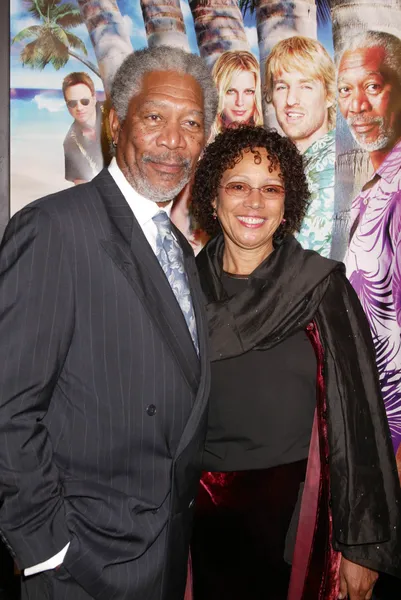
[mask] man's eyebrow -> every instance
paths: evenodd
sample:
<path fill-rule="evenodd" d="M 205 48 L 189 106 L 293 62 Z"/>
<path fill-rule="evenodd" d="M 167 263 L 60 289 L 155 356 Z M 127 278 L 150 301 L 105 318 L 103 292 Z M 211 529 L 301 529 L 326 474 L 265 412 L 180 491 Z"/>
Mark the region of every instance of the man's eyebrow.
<path fill-rule="evenodd" d="M 299 80 L 299 83 L 312 83 L 316 81 L 316 79 L 312 78 L 305 78 Z M 281 83 L 287 83 L 288 80 L 282 79 L 274 79 L 274 84 Z"/>
<path fill-rule="evenodd" d="M 153 107 L 156 108 L 163 108 L 169 106 L 170 106 L 170 102 L 169 102 L 162 100 L 146 100 L 142 105 L 141 109 L 148 109 Z M 204 116 L 204 112 L 200 110 L 193 108 L 189 107 L 187 111 L 183 111 L 189 113 L 198 115 L 202 118 Z"/>
<path fill-rule="evenodd" d="M 384 74 L 379 71 L 372 71 L 374 70 L 367 72 L 363 79 L 365 79 L 373 75 L 375 75 L 379 76 L 383 79 L 385 79 Z M 344 74 L 344 70 L 343 72 L 339 72 L 338 77 L 338 82 L 342 81 L 342 80 L 346 79 L 346 75 Z"/>

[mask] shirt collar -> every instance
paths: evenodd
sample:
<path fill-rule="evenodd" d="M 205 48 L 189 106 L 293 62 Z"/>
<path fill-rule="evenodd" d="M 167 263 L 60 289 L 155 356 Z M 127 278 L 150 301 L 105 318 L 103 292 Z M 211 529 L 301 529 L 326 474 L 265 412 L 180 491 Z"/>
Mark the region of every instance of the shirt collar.
<path fill-rule="evenodd" d="M 374 175 L 378 175 L 382 178 L 388 183 L 391 184 L 394 178 L 400 169 L 401 167 L 401 139 L 387 155 L 383 162 L 379 167 Z"/>
<path fill-rule="evenodd" d="M 172 205 L 172 201 L 162 208 L 158 206 L 156 202 L 150 200 L 137 192 L 129 183 L 118 165 L 115 157 L 113 157 L 108 168 L 110 174 L 113 178 L 130 207 L 141 228 L 148 222 L 161 210 L 165 210 L 169 218 L 170 216 Z"/>
<path fill-rule="evenodd" d="M 328 146 L 332 144 L 334 148 L 335 140 L 335 129 L 330 130 L 320 138 L 314 142 L 306 150 L 303 155 L 307 157 L 317 152 L 321 152 L 323 146 L 326 145 Z"/>

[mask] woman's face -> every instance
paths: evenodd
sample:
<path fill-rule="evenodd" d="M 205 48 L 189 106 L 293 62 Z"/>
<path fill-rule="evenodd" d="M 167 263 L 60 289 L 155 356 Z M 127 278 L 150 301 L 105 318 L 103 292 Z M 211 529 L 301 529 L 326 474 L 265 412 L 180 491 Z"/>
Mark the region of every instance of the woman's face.
<path fill-rule="evenodd" d="M 260 148 L 256 151 L 260 154 L 261 161 L 254 162 L 257 157 L 253 152 L 244 152 L 243 157 L 232 169 L 228 169 L 223 173 L 214 207 L 225 237 L 225 242 L 234 250 L 239 248 L 247 250 L 254 250 L 267 256 L 273 250 L 273 235 L 280 225 L 284 214 L 285 189 L 279 166 L 269 170 L 270 162 L 265 148 Z M 243 192 L 252 188 L 248 196 Z"/>
<path fill-rule="evenodd" d="M 255 101 L 256 79 L 254 73 L 247 71 L 240 71 L 233 74 L 228 88 L 225 94 L 223 106 L 223 115 L 227 124 L 234 122 L 239 122 L 248 123 L 253 115 L 255 107 Z"/>

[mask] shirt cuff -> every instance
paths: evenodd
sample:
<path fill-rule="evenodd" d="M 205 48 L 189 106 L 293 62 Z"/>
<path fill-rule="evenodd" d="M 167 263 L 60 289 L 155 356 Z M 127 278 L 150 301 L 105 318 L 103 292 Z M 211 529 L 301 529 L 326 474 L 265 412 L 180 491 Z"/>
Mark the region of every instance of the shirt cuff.
<path fill-rule="evenodd" d="M 69 547 L 70 543 L 68 543 L 60 552 L 46 561 L 28 568 L 24 568 L 24 575 L 27 576 L 33 575 L 44 571 L 53 569 L 62 564 Z"/>

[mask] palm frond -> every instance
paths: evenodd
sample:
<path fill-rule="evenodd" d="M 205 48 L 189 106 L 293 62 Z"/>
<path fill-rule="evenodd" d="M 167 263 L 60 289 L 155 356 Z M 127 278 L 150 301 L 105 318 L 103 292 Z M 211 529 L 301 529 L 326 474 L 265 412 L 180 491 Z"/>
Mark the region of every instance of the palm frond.
<path fill-rule="evenodd" d="M 60 27 L 53 27 L 51 31 L 52 44 L 53 43 L 55 43 L 59 42 L 67 47 L 68 47 L 69 43 L 68 40 L 67 33 L 65 30 Z"/>
<path fill-rule="evenodd" d="M 331 0 L 316 0 L 317 16 L 317 20 L 319 25 L 323 25 L 328 23 L 331 19 L 331 8 L 330 4 Z M 252 16 L 258 4 L 258 0 L 239 0 L 238 4 L 241 11 L 245 17 L 246 14 L 248 10 Z"/>
<path fill-rule="evenodd" d="M 43 17 L 47 17 L 48 12 L 50 12 L 63 0 L 22 0 L 23 4 L 28 12 L 33 16 L 38 19 L 42 19 Z"/>
<path fill-rule="evenodd" d="M 68 60 L 68 49 L 65 43 L 56 36 L 55 37 L 54 32 L 46 31 L 40 39 L 40 51 L 42 55 L 42 59 L 44 66 L 50 63 L 57 70 L 64 66 Z"/>
<path fill-rule="evenodd" d="M 317 20 L 319 25 L 325 25 L 331 21 L 331 0 L 316 0 L 317 12 Z"/>
<path fill-rule="evenodd" d="M 64 28 L 72 28 L 80 25 L 83 21 L 80 11 L 77 7 L 69 3 L 66 3 L 59 6 L 53 11 L 52 18 L 55 22 Z"/>
<path fill-rule="evenodd" d="M 39 20 L 41 19 L 43 15 L 34 0 L 22 0 L 23 5 L 28 13 L 35 18 Z"/>
<path fill-rule="evenodd" d="M 55 69 L 58 70 L 63 67 L 67 63 L 69 59 L 68 48 L 62 44 L 57 41 L 55 45 L 55 50 L 53 50 L 50 60 L 50 62 Z"/>
<path fill-rule="evenodd" d="M 36 69 L 43 70 L 48 64 L 52 64 L 56 71 L 66 64 L 69 58 L 68 49 L 49 29 L 42 28 L 41 36 L 26 45 L 20 55 L 23 65 Z"/>
<path fill-rule="evenodd" d="M 239 0 L 238 5 L 244 17 L 249 9 L 250 14 L 253 14 L 256 8 L 258 0 Z"/>
<path fill-rule="evenodd" d="M 42 70 L 45 66 L 43 62 L 43 54 L 40 48 L 40 44 L 38 40 L 35 40 L 26 45 L 20 55 L 21 62 L 24 66 L 28 66 L 34 69 L 38 69 Z"/>
<path fill-rule="evenodd" d="M 69 2 L 63 2 L 54 8 L 53 14 L 56 16 L 64 13 L 71 12 L 71 13 L 80 12 L 76 5 L 76 4 Z"/>
<path fill-rule="evenodd" d="M 66 31 L 66 34 L 68 41 L 70 47 L 76 49 L 80 50 L 84 55 L 87 55 L 88 53 L 87 49 L 83 41 L 77 36 L 76 35 Z"/>
<path fill-rule="evenodd" d="M 41 34 L 42 26 L 38 25 L 36 26 L 31 26 L 26 28 L 22 30 L 17 34 L 14 37 L 11 41 L 11 44 L 17 43 L 23 40 L 28 38 L 37 37 Z"/>

